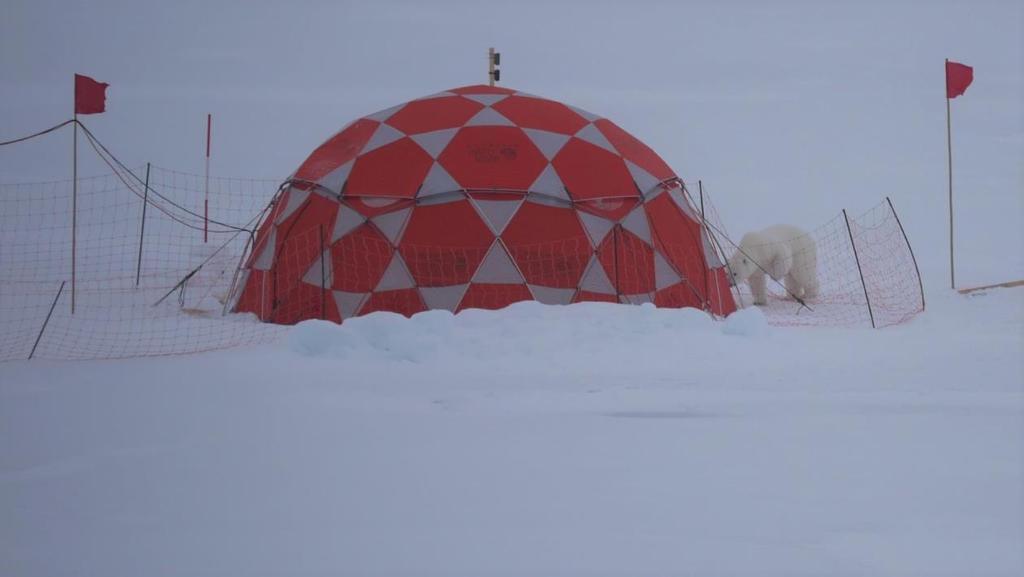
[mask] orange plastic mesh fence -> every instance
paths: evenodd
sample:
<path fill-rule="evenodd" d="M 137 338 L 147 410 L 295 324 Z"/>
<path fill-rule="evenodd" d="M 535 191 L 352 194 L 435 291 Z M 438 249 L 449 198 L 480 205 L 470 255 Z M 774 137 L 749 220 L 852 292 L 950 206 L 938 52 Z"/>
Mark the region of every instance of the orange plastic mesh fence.
<path fill-rule="evenodd" d="M 192 353 L 272 340 L 281 329 L 257 322 L 251 315 L 220 315 L 233 276 L 250 234 L 232 227 L 247 228 L 272 197 L 279 183 L 268 179 L 210 178 L 210 217 L 221 224 L 209 224 L 209 242 L 203 243 L 202 199 L 205 185 L 201 177 L 152 167 L 149 191 L 123 173 L 78 179 L 76 218 L 74 312 L 72 316 L 72 181 L 0 185 L 0 360 L 28 358 L 62 282 L 67 281 L 34 354 L 34 358 L 92 359 Z M 142 233 L 143 198 L 148 197 L 144 237 Z M 174 290 L 192 272 L 192 276 Z"/>
<path fill-rule="evenodd" d="M 148 191 L 125 172 L 78 179 L 75 240 L 72 244 L 72 181 L 0 185 L 0 360 L 34 358 L 95 359 L 184 354 L 273 341 L 282 335 L 283 327 L 261 322 L 252 314 L 226 314 L 233 281 L 259 217 L 280 185 L 276 180 L 212 177 L 209 181 L 209 241 L 204 243 L 203 201 L 206 188 L 204 176 L 151 167 Z M 810 233 L 816 242 L 820 295 L 807 303 L 812 311 L 787 298 L 782 286 L 769 282 L 770 299 L 764 310 L 773 324 L 786 325 L 870 326 L 865 287 L 877 327 L 903 322 L 924 307 L 910 251 L 888 202 L 850 220 L 850 232 L 841 216 Z M 308 267 L 312 278 L 278 279 L 267 273 L 260 282 L 270 295 L 262 302 L 273 303 L 272 293 L 291 295 L 273 305 L 283 307 L 273 318 L 286 322 L 324 315 L 335 306 L 330 291 L 370 292 L 396 251 L 375 235 L 349 235 L 325 250 L 330 261 L 322 267 L 324 278 L 316 278 L 323 247 L 319 231 L 289 239 L 275 255 L 280 265 L 293 258 L 292 268 Z M 595 257 L 585 239 L 567 239 L 555 242 L 506 246 L 509 256 L 527 282 L 547 287 L 574 288 Z M 467 283 L 488 250 L 406 244 L 397 249 L 415 286 L 429 287 L 462 274 Z M 497 285 L 478 298 L 503 303 L 522 297 L 520 288 L 504 296 Z M 714 205 L 705 195 L 706 220 L 717 230 L 725 231 Z M 649 253 L 622 249 L 599 258 L 652 259 Z M 655 279 L 625 278 L 613 281 L 652 290 Z M 675 263 L 689 266 L 688 255 L 674 255 L 672 245 L 663 247 Z M 62 283 L 66 283 L 42 337 L 38 338 Z M 750 291 L 740 293 L 741 305 L 751 304 Z M 859 253 L 863 283 L 852 251 L 854 245 Z M 75 286 L 72 292 L 72 245 L 75 251 Z M 720 236 L 723 253 L 734 249 Z M 143 197 L 148 198 L 143 235 Z M 704 265 L 694 260 L 694 271 Z"/>
<path fill-rule="evenodd" d="M 905 322 L 925 308 L 917 269 L 909 246 L 892 207 L 886 200 L 858 216 L 849 218 L 849 230 L 843 213 L 809 233 L 817 249 L 816 274 L 819 285 L 818 296 L 806 300 L 805 308 L 786 291 L 785 282 L 767 281 L 768 302 L 761 307 L 771 324 L 786 326 L 848 326 L 883 327 Z M 739 306 L 752 306 L 753 298 L 749 286 L 742 283 L 739 288 Z M 726 240 L 725 250 L 731 253 L 736 247 Z M 796 264 L 795 272 L 805 272 Z M 794 264 L 802 260 L 795 254 Z"/>

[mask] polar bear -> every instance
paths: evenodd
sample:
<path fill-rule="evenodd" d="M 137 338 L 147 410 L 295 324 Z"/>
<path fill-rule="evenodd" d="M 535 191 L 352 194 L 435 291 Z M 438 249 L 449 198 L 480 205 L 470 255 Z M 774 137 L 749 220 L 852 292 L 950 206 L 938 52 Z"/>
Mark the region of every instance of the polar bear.
<path fill-rule="evenodd" d="M 737 251 L 727 260 L 731 286 L 747 281 L 750 286 L 756 305 L 766 305 L 766 273 L 775 281 L 783 280 L 788 294 L 801 300 L 816 299 L 819 287 L 817 275 L 817 250 L 815 240 L 801 229 L 790 225 L 776 225 L 744 235 Z"/>

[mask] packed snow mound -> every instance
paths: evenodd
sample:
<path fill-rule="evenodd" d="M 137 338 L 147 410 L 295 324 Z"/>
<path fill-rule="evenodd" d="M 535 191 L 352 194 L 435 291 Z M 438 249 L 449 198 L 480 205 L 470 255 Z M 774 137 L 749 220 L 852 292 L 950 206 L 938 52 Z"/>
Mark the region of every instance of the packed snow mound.
<path fill-rule="evenodd" d="M 768 335 L 771 329 L 766 316 L 759 307 L 750 307 L 736 311 L 728 316 L 724 322 L 722 328 L 722 332 L 727 335 L 754 337 L 762 337 Z"/>
<path fill-rule="evenodd" d="M 638 351 L 656 352 L 719 337 L 718 324 L 705 312 L 692 308 L 658 308 L 650 304 L 630 306 L 607 303 L 579 303 L 568 306 L 546 305 L 532 301 L 524 301 L 499 310 L 470 309 L 456 315 L 444 310 L 425 311 L 408 318 L 390 312 L 378 312 L 347 320 L 341 324 L 318 320 L 302 321 L 290 331 L 287 343 L 292 351 L 304 356 L 362 360 L 383 359 L 419 363 L 457 359 L 465 361 L 492 361 L 528 357 L 534 361 L 548 357 L 556 362 L 569 356 L 621 356 Z"/>

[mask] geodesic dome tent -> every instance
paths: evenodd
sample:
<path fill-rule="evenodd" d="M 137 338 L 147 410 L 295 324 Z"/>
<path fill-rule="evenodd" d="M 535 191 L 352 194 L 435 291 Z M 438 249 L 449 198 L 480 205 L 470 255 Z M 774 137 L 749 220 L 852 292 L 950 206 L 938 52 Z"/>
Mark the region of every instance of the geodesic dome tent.
<path fill-rule="evenodd" d="M 566 104 L 501 87 L 465 86 L 411 101 L 355 120 L 316 149 L 282 187 L 260 227 L 236 288 L 235 311 L 256 313 L 264 321 L 288 324 L 315 317 L 336 321 L 381 310 L 410 315 L 428 309 L 500 308 L 524 299 L 553 304 L 600 301 L 702 308 L 723 316 L 735 309 L 721 262 L 682 182 L 654 151 L 609 120 Z"/>

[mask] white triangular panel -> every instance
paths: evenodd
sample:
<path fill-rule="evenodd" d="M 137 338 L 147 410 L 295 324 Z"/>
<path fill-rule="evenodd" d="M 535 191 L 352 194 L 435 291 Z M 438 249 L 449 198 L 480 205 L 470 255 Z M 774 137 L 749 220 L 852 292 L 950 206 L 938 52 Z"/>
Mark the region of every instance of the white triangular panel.
<path fill-rule="evenodd" d="M 354 316 L 368 296 L 368 293 L 355 293 L 343 291 L 332 291 L 333 296 L 338 310 L 342 319 L 350 318 Z"/>
<path fill-rule="evenodd" d="M 274 222 L 277 226 L 292 215 L 300 206 L 306 202 L 310 194 L 309 190 L 302 190 L 295 187 L 291 187 L 288 193 L 288 199 L 286 204 L 276 217 Z"/>
<path fill-rule="evenodd" d="M 466 122 L 465 126 L 515 126 L 510 120 L 491 108 L 487 107 L 480 110 L 479 112 Z"/>
<path fill-rule="evenodd" d="M 495 236 L 501 235 L 510 220 L 522 203 L 522 200 L 503 200 L 499 201 L 474 199 L 472 201 Z"/>
<path fill-rule="evenodd" d="M 683 212 L 687 216 L 692 219 L 700 222 L 700 219 L 687 199 L 680 188 L 675 188 L 670 191 L 670 197 Z"/>
<path fill-rule="evenodd" d="M 330 248 L 326 249 L 313 263 L 302 278 L 302 282 L 318 287 L 322 286 L 329 287 L 333 284 L 333 268 Z"/>
<path fill-rule="evenodd" d="M 593 122 L 601 118 L 601 117 L 590 112 L 577 107 L 570 105 L 566 105 L 571 109 L 578 114 L 584 118 L 589 122 Z"/>
<path fill-rule="evenodd" d="M 347 234 L 365 222 L 365 217 L 347 206 L 343 205 L 339 207 L 330 239 L 331 244 Z"/>
<path fill-rule="evenodd" d="M 648 172 L 627 159 L 625 159 L 625 163 L 633 179 L 642 195 L 645 196 L 659 185 L 660 181 Z"/>
<path fill-rule="evenodd" d="M 708 267 L 712 269 L 717 269 L 724 265 L 719 256 L 712 243 L 707 230 L 702 230 L 701 234 L 703 247 L 705 256 L 705 261 Z"/>
<path fill-rule="evenodd" d="M 598 247 L 615 224 L 612 221 L 581 211 L 576 211 L 591 240 L 593 247 Z"/>
<path fill-rule="evenodd" d="M 561 134 L 538 129 L 524 128 L 523 131 L 530 139 L 533 144 L 539 149 L 546 158 L 550 161 L 555 157 L 569 139 L 570 135 Z"/>
<path fill-rule="evenodd" d="M 405 103 L 383 110 L 377 112 L 367 116 L 364 118 L 375 120 L 379 122 L 384 122 L 391 117 L 405 106 Z"/>
<path fill-rule="evenodd" d="M 371 222 L 381 231 L 390 242 L 392 246 L 397 246 L 412 209 L 413 208 L 410 207 L 400 210 L 382 214 L 371 218 Z"/>
<path fill-rule="evenodd" d="M 390 290 L 395 290 L 413 288 L 415 283 L 398 251 L 394 252 L 391 260 L 382 277 L 375 288 L 375 292 Z"/>
<path fill-rule="evenodd" d="M 529 93 L 520 91 L 516 91 L 513 95 L 519 97 L 533 98 L 540 99 L 546 99 L 542 97 Z"/>
<path fill-rule="evenodd" d="M 605 294 L 615 294 L 615 289 L 596 256 L 591 258 L 587 271 L 581 280 L 580 285 L 581 289 L 591 292 Z"/>
<path fill-rule="evenodd" d="M 452 139 L 458 130 L 458 128 L 450 128 L 413 135 L 411 137 L 415 142 L 429 154 L 432 158 L 436 160 Z"/>
<path fill-rule="evenodd" d="M 644 205 L 640 204 L 625 217 L 622 221 L 623 228 L 634 234 L 645 242 L 651 245 L 651 235 L 646 213 L 644 209 Z"/>
<path fill-rule="evenodd" d="M 682 280 L 678 273 L 672 267 L 659 251 L 655 250 L 654 253 L 655 284 L 656 290 L 661 290 L 679 282 Z"/>
<path fill-rule="evenodd" d="M 271 231 L 259 254 L 253 263 L 253 268 L 256 270 L 266 271 L 270 269 L 272 265 L 276 246 L 276 226 Z"/>
<path fill-rule="evenodd" d="M 618 152 L 598 129 L 594 124 L 590 123 L 585 126 L 574 135 L 580 139 L 605 149 L 619 156 Z"/>
<path fill-rule="evenodd" d="M 389 125 L 381 123 L 370 139 L 361 151 L 360 155 L 365 154 L 371 151 L 396 141 L 405 136 L 403 133 L 394 128 Z"/>
<path fill-rule="evenodd" d="M 336 194 L 341 194 L 341 191 L 352 169 L 354 162 L 354 158 L 330 172 L 319 180 L 318 184 Z"/>
<path fill-rule="evenodd" d="M 490 106 L 508 97 L 508 94 L 464 94 L 463 96 L 468 99 L 475 101 L 486 106 Z"/>
<path fill-rule="evenodd" d="M 462 188 L 439 163 L 434 162 L 423 183 L 418 195 L 419 198 L 449 192 L 457 191 Z"/>
<path fill-rule="evenodd" d="M 556 288 L 533 285 L 527 285 L 535 300 L 544 304 L 555 305 L 561 305 L 570 304 L 576 292 L 576 288 Z"/>
<path fill-rule="evenodd" d="M 552 165 L 549 162 L 546 167 L 530 187 L 530 191 L 566 200 L 571 200 L 561 179 Z"/>
<path fill-rule="evenodd" d="M 500 242 L 496 240 L 473 276 L 472 281 L 476 283 L 489 283 L 504 284 L 525 282 Z"/>
<path fill-rule="evenodd" d="M 457 308 L 469 286 L 468 284 L 436 287 L 421 287 L 418 289 L 428 309 L 441 309 L 454 312 Z"/>

